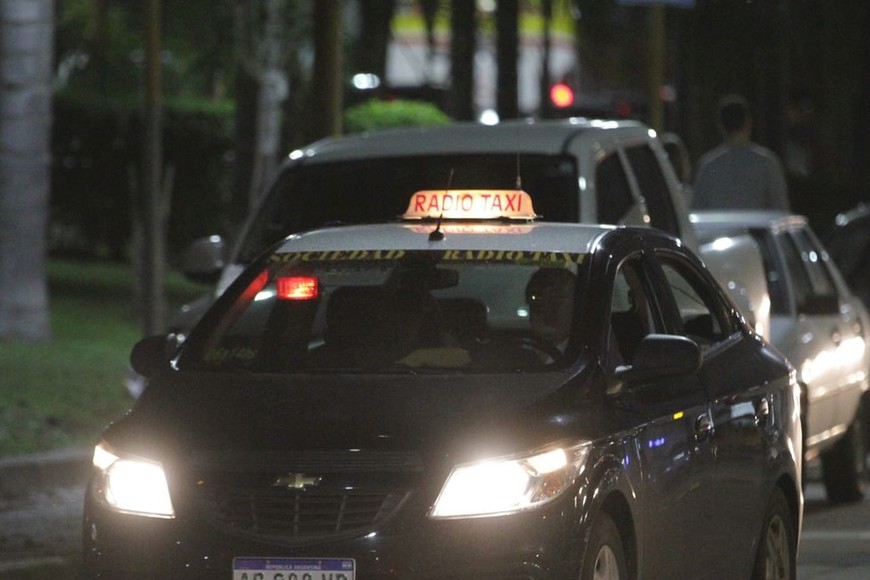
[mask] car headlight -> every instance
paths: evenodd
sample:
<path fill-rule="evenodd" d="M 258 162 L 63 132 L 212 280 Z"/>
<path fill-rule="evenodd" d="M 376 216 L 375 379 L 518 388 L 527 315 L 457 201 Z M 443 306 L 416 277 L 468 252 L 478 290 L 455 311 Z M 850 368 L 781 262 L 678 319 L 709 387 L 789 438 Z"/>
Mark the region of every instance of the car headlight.
<path fill-rule="evenodd" d="M 453 518 L 504 515 L 539 506 L 556 498 L 570 486 L 582 470 L 590 447 L 586 443 L 571 447 L 563 447 L 517 457 L 504 457 L 486 461 L 454 466 L 430 513 L 431 518 Z"/>
<path fill-rule="evenodd" d="M 119 512 L 157 518 L 174 518 L 174 512 L 162 463 L 118 454 L 102 441 L 94 449 L 93 464 L 102 474 L 101 484 L 98 488 L 98 493 L 109 506 Z"/>

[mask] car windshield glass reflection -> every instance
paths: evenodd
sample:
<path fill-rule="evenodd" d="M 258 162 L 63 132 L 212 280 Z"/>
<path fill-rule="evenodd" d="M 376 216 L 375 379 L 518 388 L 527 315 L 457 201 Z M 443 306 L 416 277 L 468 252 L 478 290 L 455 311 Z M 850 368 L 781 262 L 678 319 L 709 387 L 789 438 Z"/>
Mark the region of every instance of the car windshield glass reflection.
<path fill-rule="evenodd" d="M 560 368 L 566 361 L 578 279 L 585 255 L 541 252 L 469 251 L 354 251 L 273 254 L 257 267 L 235 294 L 230 294 L 193 335 L 179 362 L 181 368 L 267 372 L 310 372 L 345 370 L 364 372 L 505 371 Z"/>
<path fill-rule="evenodd" d="M 451 188 L 460 189 L 502 189 L 515 187 L 519 167 L 523 189 L 533 196 L 537 212 L 549 221 L 576 222 L 579 218 L 577 185 L 578 167 L 570 156 L 550 156 L 527 154 L 466 154 L 462 155 L 426 155 L 305 164 L 286 170 L 271 191 L 264 207 L 259 211 L 241 250 L 240 261 L 250 263 L 266 248 L 290 233 L 340 223 L 375 223 L 392 220 L 403 213 L 412 194 L 419 190 Z"/>

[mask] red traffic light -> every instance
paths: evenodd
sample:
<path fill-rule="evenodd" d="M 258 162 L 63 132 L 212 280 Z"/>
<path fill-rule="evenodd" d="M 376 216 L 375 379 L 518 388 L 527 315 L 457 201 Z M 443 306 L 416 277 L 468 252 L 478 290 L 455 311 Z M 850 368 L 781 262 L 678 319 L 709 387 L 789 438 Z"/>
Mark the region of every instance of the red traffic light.
<path fill-rule="evenodd" d="M 574 102 L 574 91 L 568 84 L 561 82 L 551 86 L 549 94 L 551 103 L 558 108 L 566 108 L 571 106 Z"/>

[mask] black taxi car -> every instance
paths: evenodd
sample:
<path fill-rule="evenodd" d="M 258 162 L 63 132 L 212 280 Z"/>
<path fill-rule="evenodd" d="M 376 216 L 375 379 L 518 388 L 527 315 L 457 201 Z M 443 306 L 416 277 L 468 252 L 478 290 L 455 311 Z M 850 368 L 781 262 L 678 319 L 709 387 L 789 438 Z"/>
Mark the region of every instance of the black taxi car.
<path fill-rule="evenodd" d="M 131 364 L 150 380 L 131 412 L 107 428 L 96 446 L 84 513 L 84 563 L 89 576 L 107 577 L 359 580 L 394 578 L 794 578 L 803 502 L 800 481 L 801 442 L 798 386 L 788 361 L 755 334 L 702 263 L 676 239 L 653 229 L 535 222 L 531 198 L 522 191 L 419 191 L 401 223 L 322 229 L 290 236 L 255 261 L 223 294 L 180 346 L 169 348 L 164 337 L 145 339 L 132 350 Z"/>

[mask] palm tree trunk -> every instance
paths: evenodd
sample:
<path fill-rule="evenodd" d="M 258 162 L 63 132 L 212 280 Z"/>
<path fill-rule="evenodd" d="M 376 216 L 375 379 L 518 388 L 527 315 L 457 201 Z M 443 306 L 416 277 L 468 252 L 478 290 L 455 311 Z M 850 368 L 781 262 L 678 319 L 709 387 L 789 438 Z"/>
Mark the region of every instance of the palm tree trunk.
<path fill-rule="evenodd" d="M 53 68 L 54 0 L 0 0 L 0 36 L 4 41 L 0 46 L 1 53 L 0 80 L 0 339 L 40 341 L 51 338 L 48 297 L 45 269 L 46 247 L 46 231 L 50 185 L 50 149 L 52 113 L 51 83 Z"/>

